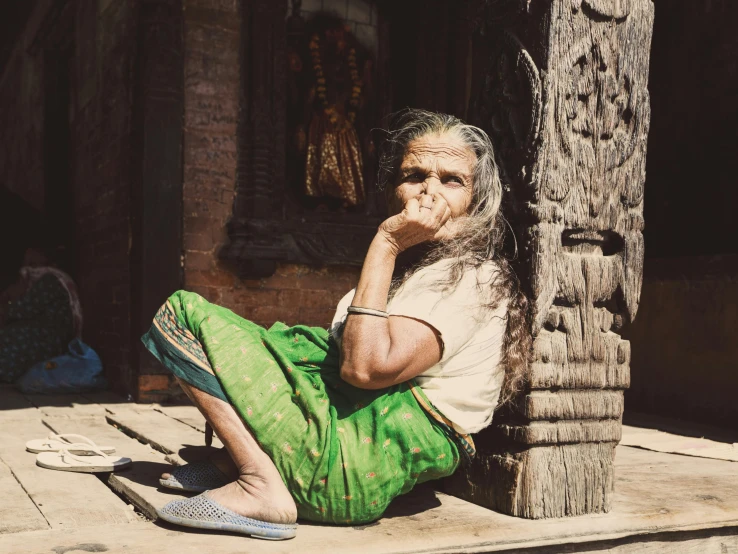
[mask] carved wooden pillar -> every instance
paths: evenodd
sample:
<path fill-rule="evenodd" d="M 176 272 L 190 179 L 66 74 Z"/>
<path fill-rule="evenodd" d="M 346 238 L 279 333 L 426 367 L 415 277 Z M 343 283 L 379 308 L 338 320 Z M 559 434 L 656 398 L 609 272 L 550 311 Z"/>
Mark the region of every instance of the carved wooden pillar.
<path fill-rule="evenodd" d="M 623 392 L 629 385 L 630 344 L 619 336 L 621 326 L 634 318 L 640 295 L 644 246 L 642 232 L 646 142 L 650 112 L 647 79 L 654 9 L 651 0 L 550 0 L 546 2 L 488 0 L 478 42 L 488 48 L 487 69 L 477 109 L 479 121 L 493 136 L 510 188 L 506 209 L 519 241 L 519 274 L 526 284 L 534 306 L 534 360 L 529 372 L 527 389 L 508 413 L 497 414 L 494 425 L 476 439 L 481 453 L 471 467 L 459 472 L 446 484 L 449 492 L 508 514 L 531 518 L 555 517 L 610 511 L 612 499 L 614 453 L 621 436 Z"/>

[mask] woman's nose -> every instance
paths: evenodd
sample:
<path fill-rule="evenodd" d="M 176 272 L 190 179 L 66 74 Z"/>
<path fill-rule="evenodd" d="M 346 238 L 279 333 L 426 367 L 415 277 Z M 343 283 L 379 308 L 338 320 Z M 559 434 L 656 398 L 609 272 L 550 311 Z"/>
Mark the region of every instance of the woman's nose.
<path fill-rule="evenodd" d="M 429 177 L 423 182 L 424 188 L 424 193 L 430 195 L 431 195 L 438 191 L 441 184 L 439 180 L 433 177 Z"/>

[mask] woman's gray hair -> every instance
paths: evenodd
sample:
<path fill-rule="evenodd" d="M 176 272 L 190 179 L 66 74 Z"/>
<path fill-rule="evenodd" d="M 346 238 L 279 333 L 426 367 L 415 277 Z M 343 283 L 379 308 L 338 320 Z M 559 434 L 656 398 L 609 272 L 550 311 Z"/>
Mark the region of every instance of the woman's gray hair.
<path fill-rule="evenodd" d="M 455 288 L 468 269 L 478 268 L 487 261 L 494 261 L 499 269 L 491 282 L 477 284 L 480 291 L 486 292 L 486 307 L 494 311 L 502 301 L 507 301 L 507 318 L 501 362 L 506 371 L 498 407 L 512 403 L 524 388 L 532 351 L 532 337 L 530 331 L 530 314 L 528 302 L 508 261 L 500 252 L 505 222 L 500 212 L 502 186 L 491 140 L 482 129 L 468 124 L 453 116 L 414 109 L 407 109 L 390 116 L 389 126 L 379 152 L 379 188 L 391 193 L 397 184 L 399 170 L 408 147 L 412 141 L 427 135 L 449 133 L 456 136 L 476 154 L 476 162 L 473 173 L 472 199 L 468 216 L 458 222 L 459 226 L 453 237 L 435 243 L 419 265 L 409 270 L 400 280 L 393 282 L 390 295 L 394 294 L 413 272 L 443 259 L 450 260 L 449 274 L 437 284 L 443 291 Z"/>
<path fill-rule="evenodd" d="M 457 136 L 477 156 L 473 172 L 473 182 L 472 199 L 468 216 L 459 222 L 458 231 L 453 237 L 437 243 L 421 265 L 425 266 L 441 259 L 451 259 L 451 265 L 448 279 L 443 285 L 455 286 L 468 267 L 477 267 L 496 256 L 501 245 L 504 225 L 500 210 L 502 186 L 491 140 L 483 130 L 450 115 L 415 109 L 405 109 L 390 116 L 388 128 L 379 153 L 378 189 L 391 193 L 396 185 L 401 164 L 408 146 L 411 142 L 424 136 L 450 134 Z"/>

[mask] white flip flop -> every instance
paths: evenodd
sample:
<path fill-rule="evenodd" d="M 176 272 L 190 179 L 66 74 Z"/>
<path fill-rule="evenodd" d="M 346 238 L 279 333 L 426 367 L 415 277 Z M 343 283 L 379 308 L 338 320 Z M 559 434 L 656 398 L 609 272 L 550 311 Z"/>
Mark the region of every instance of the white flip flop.
<path fill-rule="evenodd" d="M 55 452 L 42 452 L 37 455 L 36 464 L 41 467 L 54 470 L 88 473 L 112 472 L 129 467 L 133 461 L 129 458 L 107 455 L 99 449 L 85 444 L 74 444 Z M 93 453 L 81 456 L 71 453 L 78 450 L 84 450 Z"/>
<path fill-rule="evenodd" d="M 111 454 L 115 452 L 115 447 L 109 446 L 97 446 L 94 441 L 84 436 L 77 434 L 58 434 L 52 433 L 45 439 L 37 439 L 31 440 L 26 443 L 26 450 L 31 453 L 52 452 L 56 452 L 65 448 L 74 454 L 83 455 L 88 452 L 95 451 L 91 449 L 97 449 L 107 454 Z M 72 449 L 68 448 L 73 445 L 76 447 Z M 84 448 L 75 448 L 78 446 L 84 446 Z"/>

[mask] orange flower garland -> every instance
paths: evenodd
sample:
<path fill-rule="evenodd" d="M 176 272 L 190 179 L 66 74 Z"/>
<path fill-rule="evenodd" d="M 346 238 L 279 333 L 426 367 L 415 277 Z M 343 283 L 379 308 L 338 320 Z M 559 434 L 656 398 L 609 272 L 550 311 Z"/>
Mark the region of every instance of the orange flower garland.
<path fill-rule="evenodd" d="M 326 79 L 324 74 L 320 52 L 320 38 L 317 33 L 312 35 L 309 45 L 316 82 L 316 94 L 331 122 L 335 124 L 337 121 L 337 115 L 335 107 L 328 104 Z M 355 48 L 350 48 L 347 57 L 348 66 L 352 83 L 352 88 L 347 115 L 349 122 L 353 124 L 355 121 L 362 89 L 362 85 L 357 66 L 356 52 Z"/>

